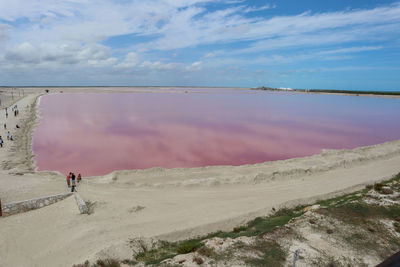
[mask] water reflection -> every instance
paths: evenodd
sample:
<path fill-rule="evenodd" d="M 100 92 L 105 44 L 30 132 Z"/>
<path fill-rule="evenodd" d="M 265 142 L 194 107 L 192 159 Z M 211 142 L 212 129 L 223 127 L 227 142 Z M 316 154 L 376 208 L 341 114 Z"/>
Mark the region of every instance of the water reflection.
<path fill-rule="evenodd" d="M 238 165 L 310 155 L 318 153 L 324 148 L 351 148 L 393 140 L 400 138 L 400 126 L 394 122 L 400 117 L 400 101 L 396 99 L 316 95 L 304 95 L 258 92 L 242 92 L 235 91 L 231 93 L 166 93 L 64 94 L 48 95 L 41 98 L 40 105 L 41 120 L 34 132 L 33 149 L 38 170 L 55 170 L 65 173 L 71 170 L 88 175 L 101 175 L 120 169 L 141 169 L 159 166 L 168 168 L 216 165 Z"/>

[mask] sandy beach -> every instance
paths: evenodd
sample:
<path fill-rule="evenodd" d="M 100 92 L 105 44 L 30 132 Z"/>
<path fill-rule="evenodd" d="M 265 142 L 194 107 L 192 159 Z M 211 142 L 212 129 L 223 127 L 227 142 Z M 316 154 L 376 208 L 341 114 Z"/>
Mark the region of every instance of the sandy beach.
<path fill-rule="evenodd" d="M 92 203 L 93 214 L 81 216 L 73 196 L 47 207 L 7 217 L 0 218 L 0 266 L 68 266 L 101 257 L 129 258 L 133 254 L 128 241 L 138 237 L 178 240 L 219 230 L 229 230 L 258 216 L 266 215 L 274 208 L 309 203 L 313 201 L 356 190 L 374 182 L 389 178 L 400 172 L 400 140 L 349 150 L 326 150 L 314 156 L 251 165 L 169 169 L 155 168 L 144 170 L 121 170 L 102 176 L 85 178 L 78 188 L 80 196 L 86 201 Z M 0 150 L 0 197 L 3 204 L 23 200 L 68 192 L 64 175 L 54 172 L 36 172 L 31 149 L 31 134 L 37 119 L 36 104 L 40 95 L 44 93 L 44 88 L 25 88 L 25 95 L 8 103 L 10 107 L 17 103 L 20 113 L 16 118 L 12 113 L 6 120 L 4 107 L 0 112 L 1 135 L 6 143 Z M 50 89 L 50 92 L 133 92 L 165 90 L 172 93 L 174 89 L 164 88 L 64 88 Z M 16 141 L 6 141 L 5 123 Z M 16 123 L 21 127 L 16 130 Z"/>

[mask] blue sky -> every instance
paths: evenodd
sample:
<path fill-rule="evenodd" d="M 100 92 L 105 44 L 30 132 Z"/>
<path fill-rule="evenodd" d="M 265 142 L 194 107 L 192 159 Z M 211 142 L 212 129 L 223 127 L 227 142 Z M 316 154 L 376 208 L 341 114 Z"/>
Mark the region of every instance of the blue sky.
<path fill-rule="evenodd" d="M 57 0 L 0 0 L 0 85 L 62 85 L 189 86 L 222 86 L 245 87 L 269 86 L 274 87 L 400 91 L 400 1 L 347 0 L 325 1 L 309 0 L 297 1 L 213 0 L 113 0 Z"/>

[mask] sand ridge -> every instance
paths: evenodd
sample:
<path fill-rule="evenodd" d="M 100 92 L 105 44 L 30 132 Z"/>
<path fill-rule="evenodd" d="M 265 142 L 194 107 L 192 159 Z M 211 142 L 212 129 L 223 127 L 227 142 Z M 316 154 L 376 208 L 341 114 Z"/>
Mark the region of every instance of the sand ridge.
<path fill-rule="evenodd" d="M 0 219 L 0 266 L 67 266 L 101 256 L 117 256 L 123 259 L 130 256 L 129 240 L 137 237 L 160 238 L 175 240 L 219 230 L 230 230 L 235 226 L 261 215 L 266 215 L 274 207 L 304 203 L 360 188 L 366 184 L 390 177 L 400 171 L 400 140 L 377 145 L 349 150 L 333 150 L 309 157 L 251 165 L 235 166 L 219 166 L 184 169 L 172 169 L 154 168 L 146 170 L 117 171 L 104 176 L 85 178 L 78 188 L 80 195 L 92 204 L 93 211 L 92 215 L 81 215 L 72 197 L 48 207 Z M 17 102 L 21 114 L 15 118 L 10 116 L 6 124 L 20 123 L 22 128 L 13 144 L 7 143 L 4 149 L 0 150 L 2 165 L 0 172 L 0 197 L 4 203 L 59 193 L 67 192 L 64 176 L 54 172 L 35 172 L 30 147 L 30 133 L 35 124 L 36 111 L 35 106 L 36 99 L 44 90 L 36 88 L 27 96 Z M 0 126 L 4 123 L 5 118 L 3 109 L 0 113 Z M 83 92 L 85 89 L 70 89 L 74 92 Z"/>

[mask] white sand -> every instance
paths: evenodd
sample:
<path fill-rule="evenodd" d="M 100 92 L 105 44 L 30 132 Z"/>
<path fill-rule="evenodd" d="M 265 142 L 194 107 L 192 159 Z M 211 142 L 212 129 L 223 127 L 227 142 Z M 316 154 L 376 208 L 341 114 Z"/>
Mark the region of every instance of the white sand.
<path fill-rule="evenodd" d="M 87 201 L 95 202 L 94 213 L 90 215 L 80 215 L 73 197 L 44 208 L 0 219 L 0 266 L 68 266 L 101 256 L 107 255 L 128 258 L 131 254 L 127 241 L 138 236 L 149 237 L 157 237 L 173 240 L 181 239 L 218 230 L 230 230 L 235 226 L 260 215 L 266 215 L 274 207 L 310 202 L 318 198 L 325 198 L 339 193 L 358 189 L 369 183 L 390 177 L 400 172 L 400 140 L 352 150 L 329 151 L 310 157 L 235 167 L 229 166 L 222 166 L 186 169 L 169 169 L 155 168 L 142 171 L 120 171 L 104 176 L 85 179 L 78 189 L 81 196 Z M 35 102 L 37 94 L 33 94 L 17 102 L 21 113 L 16 119 L 10 112 L 7 126 L 18 123 L 23 127 L 13 134 L 17 140 L 12 143 L 6 141 L 6 147 L 0 150 L 0 158 L 2 162 L 0 173 L 0 197 L 4 203 L 59 193 L 66 192 L 65 178 L 55 173 L 47 172 L 34 172 L 29 143 L 29 123 L 33 127 L 35 110 L 28 107 Z M 5 120 L 4 109 L 0 113 L 0 124 L 1 128 Z M 79 92 L 85 89 L 62 89 Z M 145 208 L 137 211 L 138 205 Z M 1 136 L 6 136 L 0 128 Z M 32 92 L 37 91 L 44 89 L 32 89 Z"/>

